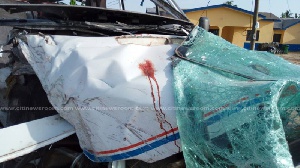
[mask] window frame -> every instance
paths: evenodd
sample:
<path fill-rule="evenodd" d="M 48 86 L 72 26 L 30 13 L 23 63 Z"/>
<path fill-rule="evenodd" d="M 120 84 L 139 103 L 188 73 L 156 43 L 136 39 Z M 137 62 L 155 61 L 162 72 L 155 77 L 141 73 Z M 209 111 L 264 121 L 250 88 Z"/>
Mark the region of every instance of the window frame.
<path fill-rule="evenodd" d="M 252 38 L 251 33 L 252 30 L 247 30 L 246 39 L 246 41 L 251 41 Z M 254 41 L 259 41 L 259 36 L 260 32 L 258 29 L 256 32 L 256 40 Z"/>

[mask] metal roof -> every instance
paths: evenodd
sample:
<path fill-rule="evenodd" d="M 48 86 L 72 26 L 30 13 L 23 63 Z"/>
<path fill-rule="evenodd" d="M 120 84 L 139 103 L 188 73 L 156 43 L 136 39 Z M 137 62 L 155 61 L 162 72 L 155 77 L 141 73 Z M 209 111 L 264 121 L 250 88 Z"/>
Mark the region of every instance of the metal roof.
<path fill-rule="evenodd" d="M 287 29 L 290 27 L 291 27 L 299 23 L 300 23 L 300 19 L 298 18 L 299 19 L 293 18 L 281 18 L 281 22 L 275 22 L 274 25 L 274 29 L 286 30 Z"/>
<path fill-rule="evenodd" d="M 251 15 L 255 14 L 254 13 L 250 11 L 230 5 L 225 4 L 221 4 L 219 5 L 215 5 L 204 7 L 189 9 L 185 9 L 182 11 L 186 12 L 184 13 L 197 11 L 201 10 L 205 10 L 210 9 L 219 8 L 223 7 L 228 8 L 244 13 Z M 259 17 L 266 18 L 264 15 L 259 14 Z"/>
<path fill-rule="evenodd" d="M 259 14 L 263 15 L 266 17 L 262 20 L 265 20 L 277 22 L 281 22 L 280 18 L 273 14 L 274 13 L 263 12 L 259 12 Z"/>

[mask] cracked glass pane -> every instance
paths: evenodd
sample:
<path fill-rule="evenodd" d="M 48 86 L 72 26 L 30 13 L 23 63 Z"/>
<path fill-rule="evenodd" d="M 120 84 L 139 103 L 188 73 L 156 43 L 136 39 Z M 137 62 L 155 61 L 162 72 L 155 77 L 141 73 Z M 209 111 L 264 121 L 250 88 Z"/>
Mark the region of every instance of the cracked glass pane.
<path fill-rule="evenodd" d="M 235 46 L 221 38 L 196 27 L 191 33 L 186 41 L 176 51 L 179 57 L 173 71 L 175 80 L 175 94 L 177 110 L 177 118 L 183 151 L 187 167 L 290 167 L 294 167 L 288 147 L 288 143 L 299 138 L 300 114 L 298 109 L 300 104 L 299 79 L 300 67 L 290 63 L 281 58 L 266 52 L 251 51 Z"/>

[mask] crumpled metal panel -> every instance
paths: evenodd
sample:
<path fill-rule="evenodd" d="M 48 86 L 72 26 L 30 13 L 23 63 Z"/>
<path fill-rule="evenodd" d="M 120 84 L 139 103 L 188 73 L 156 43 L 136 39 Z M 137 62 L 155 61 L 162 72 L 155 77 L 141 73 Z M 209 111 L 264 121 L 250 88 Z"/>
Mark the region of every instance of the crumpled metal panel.
<path fill-rule="evenodd" d="M 19 40 L 22 52 L 35 71 L 41 82 L 49 100 L 63 118 L 70 122 L 74 126 L 84 152 L 92 161 L 109 161 L 129 159 L 137 159 L 149 162 L 154 162 L 177 153 L 181 151 L 179 137 L 174 108 L 174 98 L 172 85 L 173 81 L 170 58 L 178 44 L 165 44 L 150 46 L 135 44 L 122 45 L 113 37 L 81 37 L 61 36 L 43 37 L 36 35 L 27 35 L 27 43 Z M 173 37 L 167 36 L 160 36 L 167 39 Z"/>

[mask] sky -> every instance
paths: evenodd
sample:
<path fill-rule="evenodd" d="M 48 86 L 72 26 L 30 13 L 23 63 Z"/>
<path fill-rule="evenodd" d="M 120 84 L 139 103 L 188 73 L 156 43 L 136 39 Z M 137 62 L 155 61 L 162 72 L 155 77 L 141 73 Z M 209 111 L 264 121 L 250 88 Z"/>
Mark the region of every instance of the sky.
<path fill-rule="evenodd" d="M 281 16 L 281 13 L 286 11 L 287 10 L 291 10 L 292 13 L 296 13 L 300 14 L 300 1 L 298 0 L 260 0 L 259 9 L 260 12 L 270 12 L 274 14 L 279 17 Z M 182 8 L 180 9 L 189 9 L 209 6 L 214 5 L 223 4 L 226 0 L 176 0 L 177 4 Z M 125 9 L 130 10 L 144 12 L 146 7 L 154 7 L 154 6 L 150 0 L 145 0 L 142 8 L 140 4 L 142 0 L 125 0 Z M 254 7 L 255 0 L 234 0 L 234 2 L 233 3 L 237 5 L 237 7 L 250 11 L 253 11 Z M 107 7 L 110 8 L 119 8 L 118 1 L 119 0 L 107 0 Z"/>

